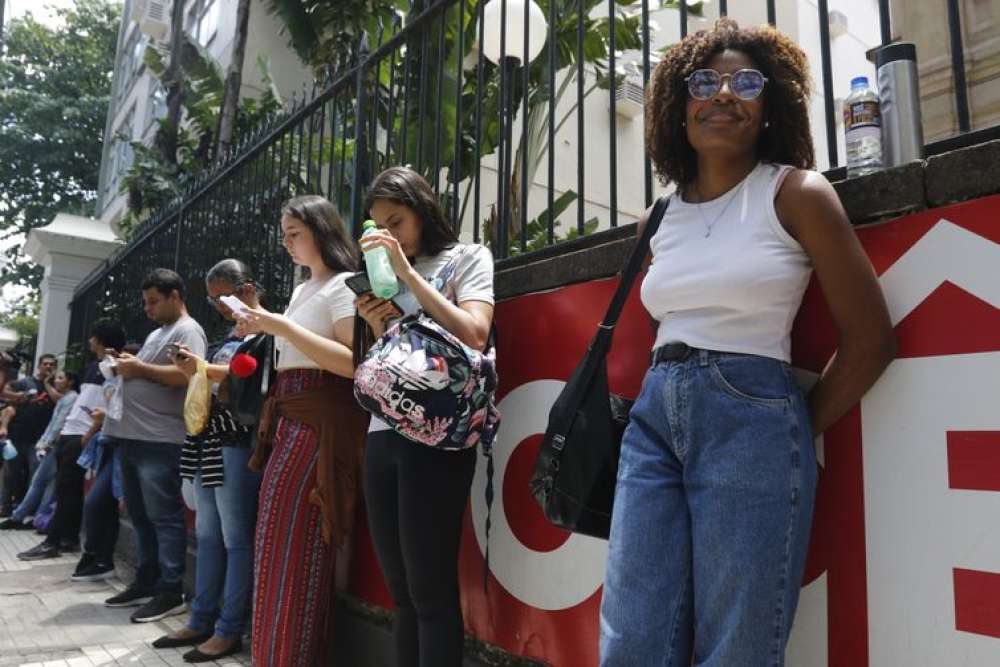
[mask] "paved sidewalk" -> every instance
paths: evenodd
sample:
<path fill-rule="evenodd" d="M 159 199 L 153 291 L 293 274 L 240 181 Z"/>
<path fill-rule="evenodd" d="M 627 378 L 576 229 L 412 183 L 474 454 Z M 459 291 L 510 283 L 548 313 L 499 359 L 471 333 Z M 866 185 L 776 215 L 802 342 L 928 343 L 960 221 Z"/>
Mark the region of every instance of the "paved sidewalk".
<path fill-rule="evenodd" d="M 119 580 L 82 583 L 72 582 L 69 578 L 80 554 L 73 554 L 56 559 L 28 562 L 19 561 L 15 555 L 36 545 L 43 538 L 30 531 L 0 531 L 0 667 L 90 667 L 98 665 L 124 665 L 141 666 L 186 665 L 181 656 L 189 648 L 156 650 L 149 645 L 154 639 L 181 626 L 187 615 L 175 616 L 156 623 L 132 624 L 128 618 L 134 608 L 117 609 L 105 607 L 102 601 L 125 587 Z M 237 656 L 207 665 L 251 665 L 247 651 Z"/>

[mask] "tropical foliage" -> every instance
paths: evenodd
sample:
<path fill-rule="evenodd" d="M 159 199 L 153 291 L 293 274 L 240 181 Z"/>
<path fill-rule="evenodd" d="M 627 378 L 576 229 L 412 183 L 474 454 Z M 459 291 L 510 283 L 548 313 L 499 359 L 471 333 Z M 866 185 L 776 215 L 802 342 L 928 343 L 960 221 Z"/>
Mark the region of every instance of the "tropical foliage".
<path fill-rule="evenodd" d="M 375 172 L 391 164 L 409 164 L 420 168 L 432 182 L 441 182 L 442 201 L 449 210 L 457 206 L 457 220 L 465 220 L 473 189 L 472 175 L 483 158 L 496 153 L 502 141 L 500 117 L 500 68 L 479 55 L 479 15 L 483 0 L 450 3 L 442 20 L 432 20 L 375 64 L 366 84 L 381 135 L 390 139 L 370 147 L 369 171 Z M 609 88 L 624 71 L 609 72 L 612 30 L 616 52 L 642 49 L 642 18 L 639 0 L 615 0 L 613 18 L 600 10 L 608 5 L 607 0 L 557 0 L 541 3 L 554 29 L 541 54 L 529 65 L 526 89 L 522 68 L 514 70 L 511 107 L 522 122 L 524 141 L 517 140 L 506 203 L 512 221 L 519 221 L 528 202 L 522 202 L 521 181 L 533 182 L 548 153 L 548 120 L 550 107 L 556 109 L 557 133 L 573 116 L 577 106 L 596 90 Z M 270 10 L 282 19 L 293 48 L 321 77 L 329 75 L 329 63 L 352 63 L 361 45 L 372 51 L 390 39 L 408 20 L 433 3 L 428 0 L 270 0 Z M 578 194 L 568 189 L 557 196 L 552 208 L 526 224 L 525 249 L 530 250 L 548 244 L 548 219 L 560 230 L 559 215 L 570 209 Z M 487 243 L 497 244 L 496 202 L 492 214 L 482 221 Z M 512 254 L 521 250 L 521 223 L 513 222 L 506 235 Z M 575 94 L 581 70 L 585 78 L 582 98 Z M 583 222 L 584 234 L 597 228 L 596 218 Z M 354 152 L 353 141 L 345 138 L 339 150 Z M 692 15 L 701 15 L 701 3 L 688 5 Z M 579 234 L 575 223 L 563 239 Z M 669 0 L 660 6 L 677 7 L 677 0 Z M 459 71 L 462 75 L 461 93 L 457 95 Z M 527 98 L 527 116 L 522 111 L 524 94 Z M 483 63 L 481 80 L 476 68 Z M 460 196 L 454 196 L 456 179 Z"/>
<path fill-rule="evenodd" d="M 176 161 L 165 160 L 156 139 L 151 147 L 139 141 L 132 141 L 133 161 L 120 186 L 121 191 L 128 194 L 129 211 L 119 225 L 126 236 L 130 235 L 138 223 L 182 193 L 189 179 L 211 167 L 215 159 L 214 148 L 223 98 L 224 84 L 220 68 L 208 52 L 186 36 L 182 54 L 184 90 L 183 103 L 185 121 L 178 130 Z M 238 138 L 250 133 L 282 108 L 281 96 L 272 79 L 268 62 L 260 58 L 257 63 L 266 93 L 259 99 L 247 98 L 241 101 L 237 112 L 234 136 Z M 155 77 L 162 77 L 166 68 L 161 54 L 153 49 L 147 49 L 144 61 L 149 70 Z M 157 137 L 166 130 L 166 119 L 157 119 Z"/>

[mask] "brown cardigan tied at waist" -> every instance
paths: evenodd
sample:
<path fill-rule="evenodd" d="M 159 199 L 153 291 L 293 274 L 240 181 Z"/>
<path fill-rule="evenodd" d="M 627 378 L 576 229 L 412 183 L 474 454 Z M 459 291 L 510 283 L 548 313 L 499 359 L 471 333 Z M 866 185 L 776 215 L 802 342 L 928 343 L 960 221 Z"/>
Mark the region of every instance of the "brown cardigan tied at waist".
<path fill-rule="evenodd" d="M 318 435 L 318 456 L 313 487 L 309 494 L 309 502 L 321 508 L 322 535 L 325 542 L 340 546 L 352 528 L 356 502 L 361 483 L 362 458 L 370 415 L 360 408 L 354 397 L 352 380 L 324 371 L 320 385 L 298 393 L 281 397 L 269 396 L 262 409 L 258 429 L 258 443 L 249 463 L 251 470 L 262 471 L 270 454 L 279 417 L 283 417 L 303 423 Z"/>

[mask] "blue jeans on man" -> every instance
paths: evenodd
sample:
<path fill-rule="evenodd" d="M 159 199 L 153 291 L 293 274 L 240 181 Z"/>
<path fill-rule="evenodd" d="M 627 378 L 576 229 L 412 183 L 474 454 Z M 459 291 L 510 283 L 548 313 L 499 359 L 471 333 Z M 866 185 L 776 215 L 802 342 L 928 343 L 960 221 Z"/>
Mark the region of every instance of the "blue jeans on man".
<path fill-rule="evenodd" d="M 182 594 L 186 552 L 186 534 L 184 506 L 181 495 L 181 481 L 179 469 L 181 449 L 180 443 L 152 442 L 114 438 L 109 438 L 120 453 L 122 480 L 126 509 L 135 531 L 138 555 L 137 586 L 154 594 L 167 593 Z"/>
<path fill-rule="evenodd" d="M 252 452 L 251 448 L 223 446 L 224 484 L 214 487 L 202 487 L 202 472 L 198 472 L 195 478 L 197 561 L 194 597 L 191 602 L 189 628 L 201 632 L 215 630 L 215 634 L 228 639 L 238 639 L 244 634 L 251 607 L 253 580 L 253 552 L 260 475 L 247 467 Z"/>
<path fill-rule="evenodd" d="M 104 451 L 100 461 L 96 463 L 97 469 L 92 485 L 84 500 L 83 517 L 85 538 L 84 543 L 84 553 L 92 555 L 97 563 L 104 566 L 111 566 L 114 561 L 114 552 L 119 532 L 118 499 L 115 494 L 115 468 L 121 465 L 115 460 L 120 456 L 106 436 L 98 436 L 104 440 Z"/>

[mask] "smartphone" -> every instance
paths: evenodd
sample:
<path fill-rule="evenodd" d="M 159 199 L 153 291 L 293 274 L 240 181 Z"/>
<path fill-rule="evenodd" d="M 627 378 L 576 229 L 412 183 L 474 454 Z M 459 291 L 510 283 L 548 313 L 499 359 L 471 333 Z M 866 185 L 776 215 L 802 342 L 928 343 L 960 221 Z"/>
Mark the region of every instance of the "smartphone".
<path fill-rule="evenodd" d="M 180 347 L 178 343 L 166 343 L 165 348 L 167 356 L 170 361 L 173 361 L 180 351 Z"/>
<path fill-rule="evenodd" d="M 345 283 L 355 294 L 360 295 L 372 292 L 372 288 L 368 277 L 366 271 L 362 271 L 349 276 L 345 281 Z"/>
<path fill-rule="evenodd" d="M 228 307 L 235 316 L 240 316 L 246 309 L 246 305 L 237 297 L 230 295 L 222 295 L 219 299 L 222 303 Z"/>
<path fill-rule="evenodd" d="M 361 271 L 350 276 L 345 280 L 345 284 L 356 294 L 360 296 L 364 294 L 372 293 L 372 288 L 368 277 L 366 271 Z M 403 310 L 394 300 L 390 299 L 390 302 L 396 310 L 399 315 L 397 316 L 402 316 Z"/>

